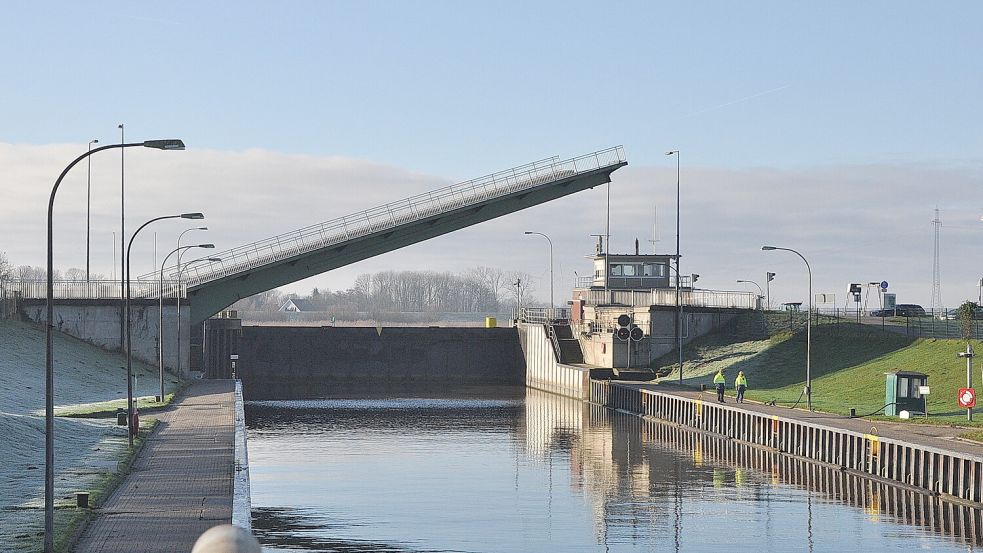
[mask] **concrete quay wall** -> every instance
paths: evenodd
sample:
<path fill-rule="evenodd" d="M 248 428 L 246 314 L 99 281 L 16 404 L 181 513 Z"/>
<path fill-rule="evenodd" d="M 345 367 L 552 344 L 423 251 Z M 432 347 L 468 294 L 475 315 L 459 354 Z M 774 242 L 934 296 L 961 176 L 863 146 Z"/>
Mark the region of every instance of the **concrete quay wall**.
<path fill-rule="evenodd" d="M 551 342 L 543 325 L 521 324 L 519 329 L 526 367 L 525 383 L 528 387 L 579 399 L 588 399 L 590 388 L 590 369 L 583 367 L 579 367 L 563 364 L 558 362 Z"/>
<path fill-rule="evenodd" d="M 591 382 L 590 402 L 644 417 L 655 418 L 775 451 L 780 453 L 821 463 L 871 478 L 882 480 L 978 509 L 983 507 L 983 458 L 978 447 L 955 447 L 951 449 L 842 427 L 848 425 L 857 426 L 870 424 L 852 418 L 837 426 L 804 420 L 799 412 L 791 412 L 786 416 L 753 410 L 759 406 L 736 407 L 705 401 L 698 397 L 689 397 L 646 389 L 642 386 L 595 380 Z M 822 415 L 832 420 L 833 415 Z"/>
<path fill-rule="evenodd" d="M 358 327 L 280 327 L 244 326 L 242 332 L 236 375 L 242 380 L 246 399 L 297 399 L 329 397 L 347 393 L 371 391 L 382 394 L 402 393 L 417 390 L 438 390 L 456 386 L 523 385 L 525 365 L 516 328 L 436 328 L 386 327 L 381 329 Z"/>

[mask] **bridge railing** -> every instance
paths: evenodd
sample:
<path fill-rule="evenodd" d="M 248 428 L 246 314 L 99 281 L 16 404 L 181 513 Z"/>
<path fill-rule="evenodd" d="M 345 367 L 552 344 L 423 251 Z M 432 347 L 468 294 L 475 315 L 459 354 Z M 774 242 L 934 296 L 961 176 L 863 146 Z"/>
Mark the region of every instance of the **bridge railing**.
<path fill-rule="evenodd" d="M 626 159 L 623 147 L 617 146 L 562 161 L 555 156 L 505 170 L 318 224 L 215 254 L 221 261 L 199 263 L 182 271 L 184 280 L 190 287 L 259 267 L 356 238 L 394 228 L 400 225 L 439 215 L 576 175 L 624 163 Z M 176 266 L 164 269 L 167 276 L 176 277 L 177 270 Z M 142 281 L 158 278 L 155 274 L 148 274 L 137 278 Z"/>
<path fill-rule="evenodd" d="M 123 299 L 123 287 L 120 281 L 94 280 L 55 280 L 53 284 L 53 299 Z M 23 299 L 47 299 L 47 280 L 26 280 L 14 279 L 12 280 L 0 280 L 0 297 L 9 297 L 16 296 Z M 158 281 L 131 281 L 131 298 L 146 299 L 159 299 L 161 287 Z M 163 284 L 164 298 L 175 298 L 178 292 L 181 298 L 186 298 L 187 284 L 179 285 L 177 281 L 165 280 Z"/>

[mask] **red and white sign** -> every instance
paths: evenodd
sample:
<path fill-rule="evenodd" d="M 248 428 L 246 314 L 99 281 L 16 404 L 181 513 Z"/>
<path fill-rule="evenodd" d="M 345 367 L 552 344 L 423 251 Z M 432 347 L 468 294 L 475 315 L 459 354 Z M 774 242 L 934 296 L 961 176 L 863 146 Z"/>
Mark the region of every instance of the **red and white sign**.
<path fill-rule="evenodd" d="M 976 404 L 976 393 L 974 388 L 960 388 L 958 394 L 957 400 L 960 407 L 970 409 L 974 408 Z"/>

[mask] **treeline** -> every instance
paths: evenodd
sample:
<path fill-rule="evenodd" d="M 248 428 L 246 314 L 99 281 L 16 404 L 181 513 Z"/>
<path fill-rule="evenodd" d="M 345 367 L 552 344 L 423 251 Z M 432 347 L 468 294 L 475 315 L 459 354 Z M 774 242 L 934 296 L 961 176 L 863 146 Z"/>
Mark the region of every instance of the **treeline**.
<path fill-rule="evenodd" d="M 44 267 L 25 265 L 14 266 L 9 260 L 4 251 L 0 253 L 0 280 L 6 279 L 27 280 L 46 280 L 47 276 L 47 271 Z M 84 269 L 76 268 L 70 268 L 63 271 L 56 268 L 53 274 L 53 280 L 73 280 L 84 281 L 86 277 Z M 108 276 L 101 274 L 92 274 L 90 278 L 93 280 L 108 280 Z"/>
<path fill-rule="evenodd" d="M 393 312 L 416 313 L 455 312 L 503 312 L 515 307 L 518 298 L 523 305 L 529 305 L 533 290 L 532 279 L 527 273 L 483 267 L 478 267 L 459 274 L 431 271 L 387 271 L 359 275 L 350 289 L 342 291 L 333 291 L 314 288 L 309 295 L 286 294 L 278 290 L 270 290 L 239 301 L 231 308 L 243 311 L 277 311 L 288 299 L 305 300 L 309 303 L 306 310 L 343 313 L 350 312 Z M 521 286 L 514 285 L 518 280 Z"/>

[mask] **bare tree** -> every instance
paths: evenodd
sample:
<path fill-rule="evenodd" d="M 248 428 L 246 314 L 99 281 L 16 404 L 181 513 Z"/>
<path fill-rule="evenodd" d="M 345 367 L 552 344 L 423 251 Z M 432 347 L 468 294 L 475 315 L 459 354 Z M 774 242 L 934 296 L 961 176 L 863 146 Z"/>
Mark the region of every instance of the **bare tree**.
<path fill-rule="evenodd" d="M 506 273 L 506 280 L 508 283 L 510 293 L 514 302 L 513 306 L 518 305 L 524 307 L 528 307 L 533 303 L 530 299 L 536 290 L 534 281 L 532 276 L 527 273 L 519 271 L 511 271 Z"/>
<path fill-rule="evenodd" d="M 15 277 L 22 280 L 46 280 L 47 276 L 47 272 L 45 268 L 37 266 L 22 265 L 15 268 L 12 272 Z M 61 280 L 61 272 L 56 269 L 53 275 L 53 280 Z"/>
<path fill-rule="evenodd" d="M 8 259 L 5 252 L 0 252 L 0 280 L 4 280 L 9 278 L 11 276 L 12 268 Z"/>

